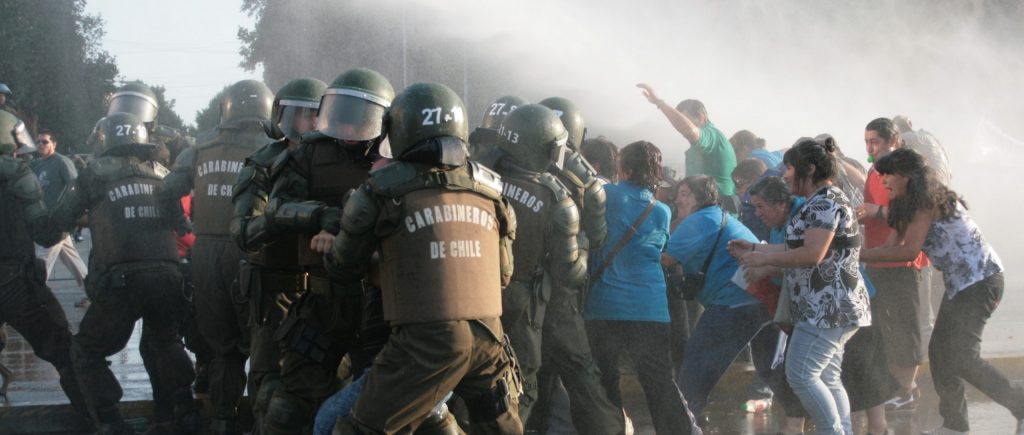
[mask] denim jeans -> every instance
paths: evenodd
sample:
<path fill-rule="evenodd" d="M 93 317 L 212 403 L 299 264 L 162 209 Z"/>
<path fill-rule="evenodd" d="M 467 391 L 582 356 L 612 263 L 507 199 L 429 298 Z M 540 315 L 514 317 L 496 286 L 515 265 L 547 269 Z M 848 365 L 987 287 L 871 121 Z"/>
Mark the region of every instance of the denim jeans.
<path fill-rule="evenodd" d="M 709 395 L 730 365 L 743 350 L 750 342 L 753 362 L 759 377 L 775 388 L 784 388 L 786 383 L 782 369 L 771 370 L 771 365 L 778 337 L 778 330 L 770 325 L 771 320 L 764 305 L 759 303 L 737 307 L 710 305 L 706 307 L 689 340 L 683 361 L 678 370 L 679 387 L 695 416 L 699 415 L 706 407 Z M 761 330 L 773 330 L 774 333 L 759 335 Z"/>
<path fill-rule="evenodd" d="M 315 417 L 313 435 L 331 435 L 338 418 L 348 415 L 350 411 L 356 402 L 365 382 L 366 377 L 364 373 L 357 378 L 348 386 L 326 399 L 317 412 Z M 440 412 L 441 408 L 451 397 L 452 393 L 448 393 L 448 395 L 436 406 L 432 412 Z"/>
<path fill-rule="evenodd" d="M 841 381 L 841 367 L 845 343 L 854 335 L 858 327 L 830 328 L 818 328 L 805 323 L 798 323 L 791 336 L 786 361 L 786 375 L 788 382 L 815 423 L 819 434 L 828 435 L 853 435 L 849 398 Z"/>
<path fill-rule="evenodd" d="M 968 431 L 969 427 L 964 385 L 965 380 L 998 403 L 1009 409 L 1017 419 L 1024 418 L 1024 389 L 1012 385 L 1008 378 L 979 356 L 984 326 L 1001 300 L 1005 288 L 1002 273 L 997 273 L 960 291 L 951 299 L 943 299 L 935 323 L 929 346 L 929 357 L 934 385 L 939 398 L 939 412 L 943 419 L 943 427 L 959 431 Z"/>

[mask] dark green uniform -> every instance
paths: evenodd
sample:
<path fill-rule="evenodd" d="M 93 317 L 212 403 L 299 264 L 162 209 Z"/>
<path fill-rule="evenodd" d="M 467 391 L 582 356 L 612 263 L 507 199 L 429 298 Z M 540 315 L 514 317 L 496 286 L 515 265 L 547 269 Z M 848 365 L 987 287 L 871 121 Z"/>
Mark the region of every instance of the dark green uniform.
<path fill-rule="evenodd" d="M 208 368 L 210 398 L 213 418 L 219 432 L 235 432 L 231 424 L 237 417 L 237 407 L 246 385 L 245 365 L 250 337 L 248 305 L 235 282 L 238 276 L 240 263 L 246 256 L 231 239 L 230 222 L 233 215 L 232 195 L 234 183 L 242 169 L 246 157 L 269 141 L 259 124 L 252 123 L 248 129 L 222 129 L 216 139 L 209 143 L 186 149 L 178 158 L 172 171 L 165 179 L 160 198 L 167 214 L 180 209 L 180 198 L 193 191 L 191 215 L 196 241 L 192 249 L 192 270 L 195 287 L 196 318 L 201 334 L 215 355 Z"/>
<path fill-rule="evenodd" d="M 250 352 L 249 388 L 255 420 L 254 427 L 261 428 L 273 392 L 280 384 L 280 349 L 273 337 L 291 301 L 297 299 L 300 290 L 304 290 L 305 275 L 297 262 L 297 237 L 294 233 L 277 235 L 268 232 L 263 214 L 274 179 L 270 176 L 272 163 L 288 150 L 288 140 L 282 140 L 264 146 L 247 158 L 234 187 L 235 214 L 232 220 L 232 233 L 238 246 L 249 253 L 249 261 L 241 267 L 239 278 L 240 289 L 250 303 L 250 319 L 249 328 L 251 333 Z"/>
<path fill-rule="evenodd" d="M 183 430 L 198 430 L 198 415 L 189 387 L 194 377 L 193 366 L 181 343 L 180 324 L 188 307 L 182 292 L 182 279 L 177 267 L 178 255 L 171 221 L 162 217 L 156 196 L 168 171 L 158 164 L 126 154 L 99 157 L 91 161 L 53 212 L 54 223 L 64 230 L 73 229 L 78 219 L 88 211 L 93 243 L 86 282 L 86 290 L 91 303 L 72 342 L 71 358 L 86 400 L 102 433 L 124 430 L 116 406 L 123 393 L 105 358 L 124 348 L 139 318 L 144 319 L 140 351 L 153 388 L 155 422 L 162 424 L 175 420 Z"/>
<path fill-rule="evenodd" d="M 0 160 L 0 241 L 0 302 L 0 324 L 8 323 L 24 337 L 38 357 L 54 365 L 60 377 L 60 385 L 76 408 L 85 413 L 78 384 L 75 379 L 69 352 L 71 337 L 65 313 L 47 285 L 45 265 L 35 257 L 34 242 L 44 246 L 52 246 L 63 238 L 63 234 L 46 226 L 47 213 L 43 202 L 43 193 L 37 178 L 27 164 L 9 155 L 1 155 Z"/>
<path fill-rule="evenodd" d="M 343 431 L 377 433 L 401 433 L 416 428 L 444 395 L 453 390 L 466 400 L 475 426 L 481 433 L 522 433 L 518 416 L 511 356 L 503 348 L 500 299 L 503 274 L 507 277 L 512 265 L 506 251 L 515 231 L 515 216 L 500 196 L 500 181 L 494 173 L 473 163 L 445 171 L 426 165 L 398 161 L 381 168 L 346 204 L 340 230 L 329 264 L 341 288 L 356 291 L 374 250 L 380 247 L 384 317 L 394 328 L 390 340 L 375 360 L 347 426 L 339 426 Z"/>

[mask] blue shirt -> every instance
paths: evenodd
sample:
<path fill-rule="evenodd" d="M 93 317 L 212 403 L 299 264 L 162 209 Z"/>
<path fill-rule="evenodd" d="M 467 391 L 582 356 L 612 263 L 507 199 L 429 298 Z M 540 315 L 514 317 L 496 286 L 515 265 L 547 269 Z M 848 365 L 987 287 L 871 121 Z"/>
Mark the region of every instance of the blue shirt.
<path fill-rule="evenodd" d="M 668 239 L 670 220 L 670 211 L 667 205 L 657 201 L 654 208 L 629 241 L 615 257 L 613 261 L 594 284 L 585 304 L 584 318 L 590 320 L 622 320 L 666 322 L 670 321 L 664 276 L 660 264 L 660 257 Z M 606 195 L 606 219 L 608 227 L 607 240 L 599 251 L 591 254 L 590 265 L 592 271 L 601 265 L 608 254 L 647 207 L 654 194 L 625 180 L 616 184 L 604 184 Z"/>
<path fill-rule="evenodd" d="M 767 168 L 774 168 L 782 164 L 784 155 L 783 151 L 770 151 L 758 148 L 751 151 L 750 156 L 752 158 L 756 158 L 763 161 L 766 165 Z"/>
<path fill-rule="evenodd" d="M 714 305 L 722 305 L 734 307 L 759 303 L 752 295 L 731 281 L 739 266 L 737 260 L 729 254 L 726 248 L 730 240 L 740 239 L 757 243 L 755 236 L 739 221 L 727 214 L 727 219 L 717 244 L 713 246 L 721 224 L 723 212 L 721 206 L 710 206 L 697 211 L 681 222 L 674 231 L 668 244 L 668 254 L 683 265 L 684 273 L 699 273 L 712 249 L 714 254 L 705 276 L 704 287 L 697 296 L 697 300 L 705 306 Z"/>

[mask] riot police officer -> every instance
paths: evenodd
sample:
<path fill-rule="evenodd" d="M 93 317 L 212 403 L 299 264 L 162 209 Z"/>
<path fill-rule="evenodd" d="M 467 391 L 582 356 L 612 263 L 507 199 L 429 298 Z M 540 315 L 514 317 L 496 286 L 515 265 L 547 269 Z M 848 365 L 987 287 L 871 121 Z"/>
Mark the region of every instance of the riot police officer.
<path fill-rule="evenodd" d="M 558 324 L 580 337 L 572 359 L 565 365 L 578 372 L 566 381 L 573 393 L 574 410 L 598 408 L 600 412 L 593 412 L 587 425 L 577 428 L 582 432 L 622 432 L 621 414 L 607 412 L 611 406 L 600 385 L 595 366 L 585 345 L 585 334 L 577 312 L 574 316 L 565 312 L 576 301 L 567 301 L 564 293 L 582 286 L 586 273 L 586 265 L 578 247 L 579 213 L 566 187 L 547 171 L 552 166 L 562 168 L 569 135 L 556 114 L 542 105 L 532 104 L 517 108 L 505 118 L 498 131 L 499 146 L 504 155 L 494 166 L 503 179 L 503 194 L 516 210 L 520 228 L 515 246 L 515 273 L 510 284 L 504 293 L 504 312 L 502 320 L 519 355 L 524 379 L 524 396 L 520 403 L 520 415 L 527 420 L 538 394 L 537 374 L 542 362 L 542 330 L 549 317 L 548 300 L 560 303 Z"/>
<path fill-rule="evenodd" d="M 518 107 L 529 103 L 521 97 L 510 95 L 506 95 L 498 98 L 485 108 L 481 124 L 469 136 L 470 151 L 473 159 L 484 162 L 492 152 L 497 147 L 498 141 L 497 131 L 501 123 L 507 115 Z"/>
<path fill-rule="evenodd" d="M 134 81 L 125 83 L 115 91 L 110 100 L 107 110 L 107 116 L 119 112 L 132 114 L 139 118 L 145 125 L 149 133 L 150 143 L 157 145 L 154 149 L 157 161 L 166 164 L 174 162 L 177 156 L 186 149 L 194 145 L 194 140 L 190 137 L 178 130 L 158 123 L 159 104 L 156 93 L 147 85 L 141 82 Z"/>
<path fill-rule="evenodd" d="M 231 222 L 231 231 L 239 248 L 249 253 L 249 262 L 242 266 L 239 277 L 240 290 L 250 300 L 250 354 L 249 389 L 254 416 L 254 428 L 261 428 L 272 393 L 280 384 L 279 347 L 273 338 L 288 302 L 296 298 L 303 271 L 299 268 L 296 233 L 273 235 L 267 231 L 263 213 L 274 180 L 270 175 L 272 163 L 282 154 L 297 147 L 302 135 L 313 129 L 321 98 L 327 87 L 326 83 L 314 78 L 300 78 L 288 82 L 276 93 L 271 118 L 270 134 L 278 140 L 261 148 L 248 156 L 236 180 L 233 191 L 234 215 Z"/>
<path fill-rule="evenodd" d="M 43 191 L 35 174 L 25 163 L 14 155 L 35 152 L 35 146 L 22 121 L 8 112 L 0 110 L 0 241 L 0 311 L 0 324 L 8 323 L 24 337 L 38 357 L 54 365 L 60 377 L 60 384 L 76 409 L 84 411 L 82 400 L 71 364 L 69 352 L 71 335 L 63 309 L 47 286 L 45 265 L 35 255 L 34 242 L 44 246 L 53 246 L 65 236 L 46 224 L 47 212 L 43 200 Z"/>
<path fill-rule="evenodd" d="M 196 318 L 201 333 L 213 351 L 214 357 L 209 366 L 210 398 L 212 409 L 211 432 L 216 434 L 241 433 L 237 426 L 237 407 L 246 385 L 245 362 L 248 356 L 249 332 L 248 306 L 240 302 L 244 299 L 234 285 L 244 253 L 231 240 L 230 223 L 233 212 L 232 200 L 234 182 L 241 171 L 246 157 L 269 142 L 264 126 L 271 116 L 273 94 L 263 83 L 255 80 L 242 80 L 230 86 L 220 102 L 221 118 L 217 136 L 211 141 L 186 150 L 180 154 L 170 174 L 166 177 L 160 196 L 163 212 L 175 217 L 181 210 L 180 198 L 193 192 L 191 214 L 196 240 L 192 250 L 193 278 L 196 289 L 195 296 Z"/>
<path fill-rule="evenodd" d="M 303 295 L 290 309 L 276 334 L 282 346 L 281 373 L 282 385 L 273 393 L 262 432 L 266 434 L 298 434 L 311 424 L 317 403 L 330 393 L 338 365 L 344 354 L 356 344 L 359 314 L 362 309 L 362 292 L 339 292 L 333 290 L 323 265 L 323 255 L 329 251 L 338 230 L 343 198 L 348 191 L 359 186 L 367 177 L 383 135 L 383 116 L 394 96 L 393 87 L 379 72 L 356 67 L 339 75 L 326 90 L 320 104 L 315 131 L 303 135 L 301 144 L 293 151 L 281 155 L 271 172 L 277 178 L 264 214 L 267 230 L 275 234 L 293 234 L 297 236 L 298 263 L 304 272 Z"/>
<path fill-rule="evenodd" d="M 148 144 L 148 134 L 142 121 L 130 114 L 116 113 L 106 117 L 101 129 L 96 154 L 52 213 L 54 222 L 61 230 L 71 230 L 81 216 L 88 213 L 93 242 L 85 290 L 92 302 L 81 321 L 79 333 L 73 337 L 70 354 L 89 411 L 101 434 L 132 433 L 123 421 L 116 406 L 122 395 L 121 387 L 105 359 L 124 348 L 138 319 L 143 319 L 140 352 L 152 386 L 154 402 L 154 431 L 194 433 L 199 430 L 199 415 L 189 387 L 194 375 L 192 363 L 182 345 L 179 333 L 187 302 L 182 293 L 182 279 L 177 267 L 178 257 L 174 234 L 183 224 L 162 217 L 156 195 L 168 170 L 149 160 L 153 146 Z"/>
<path fill-rule="evenodd" d="M 468 159 L 467 127 L 463 103 L 454 92 L 440 84 L 413 84 L 398 96 L 387 118 L 390 153 L 397 160 L 373 172 L 370 179 L 352 194 L 344 206 L 340 229 L 327 262 L 339 291 L 358 291 L 375 249 L 379 248 L 384 315 L 394 329 L 388 343 L 374 361 L 361 394 L 348 419 L 340 420 L 335 433 L 404 433 L 418 427 L 440 398 L 452 390 L 464 398 L 479 433 L 522 433 L 522 426 L 517 414 L 517 389 L 513 368 L 514 360 L 504 343 L 501 321 L 501 289 L 511 275 L 511 245 L 515 232 L 515 214 L 501 195 L 501 181 L 495 173 Z"/>
<path fill-rule="evenodd" d="M 538 375 L 540 412 L 539 420 L 543 420 L 557 379 L 561 378 L 569 395 L 570 410 L 574 424 L 581 433 L 618 433 L 624 431 L 622 412 L 609 401 L 600 382 L 599 372 L 592 358 L 580 309 L 583 286 L 553 286 L 543 326 L 542 353 L 542 367 Z M 572 101 L 559 97 L 550 97 L 538 103 L 548 108 L 558 116 L 568 134 L 566 154 L 562 166 L 553 165 L 547 170 L 567 188 L 570 196 L 580 212 L 581 230 L 577 236 L 582 262 L 586 264 L 589 250 L 599 248 L 607 237 L 607 224 L 605 218 L 605 193 L 595 171 L 578 151 L 586 132 L 582 113 Z"/>

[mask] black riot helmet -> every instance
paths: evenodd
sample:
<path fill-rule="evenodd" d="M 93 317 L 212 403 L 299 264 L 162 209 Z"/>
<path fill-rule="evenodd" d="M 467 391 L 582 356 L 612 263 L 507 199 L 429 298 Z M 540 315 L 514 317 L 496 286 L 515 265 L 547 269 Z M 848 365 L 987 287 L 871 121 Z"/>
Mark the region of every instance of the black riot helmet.
<path fill-rule="evenodd" d="M 150 87 L 141 82 L 128 82 L 116 90 L 110 100 L 107 111 L 107 116 L 120 112 L 133 114 L 143 122 L 151 126 L 156 121 L 159 107 L 156 95 Z"/>
<path fill-rule="evenodd" d="M 113 154 L 119 154 L 128 152 L 147 153 L 154 149 L 155 145 L 150 143 L 148 131 L 143 121 L 133 114 L 120 112 L 109 115 L 98 122 L 94 129 L 94 139 L 95 144 L 94 153 L 99 156 Z"/>
<path fill-rule="evenodd" d="M 262 82 L 250 79 L 237 82 L 229 87 L 224 94 L 220 103 L 221 110 L 219 129 L 232 129 L 241 127 L 244 123 L 256 123 L 262 125 L 271 119 L 271 111 L 274 100 L 273 92 Z"/>
<path fill-rule="evenodd" d="M 383 117 L 395 96 L 394 90 L 389 81 L 379 72 L 364 68 L 355 68 L 347 71 L 335 78 L 323 95 L 317 117 L 316 130 L 325 135 L 339 140 L 355 142 L 376 141 L 383 137 Z"/>
<path fill-rule="evenodd" d="M 10 88 L 4 83 L 0 83 L 0 94 L 7 95 L 7 96 L 12 98 L 13 94 Z"/>
<path fill-rule="evenodd" d="M 518 107 L 528 104 L 526 100 L 520 97 L 511 95 L 506 95 L 498 98 L 485 108 L 482 120 L 481 125 L 470 134 L 469 142 L 474 147 L 474 155 L 482 155 L 482 152 L 496 145 L 497 137 L 497 131 L 506 116 Z"/>
<path fill-rule="evenodd" d="M 585 138 L 586 130 L 584 120 L 581 113 L 576 104 L 566 98 L 558 97 L 550 97 L 541 101 L 539 104 L 546 106 L 558 115 L 569 135 L 567 145 L 573 151 L 579 152 L 580 146 Z"/>
<path fill-rule="evenodd" d="M 389 147 L 382 147 L 381 154 L 385 157 L 407 160 L 411 160 L 410 151 L 414 149 L 422 155 L 430 155 L 429 162 L 458 166 L 464 163 L 468 155 L 467 141 L 468 135 L 468 123 L 463 102 L 455 92 L 446 86 L 435 83 L 416 83 L 403 90 L 395 99 L 385 118 Z"/>
<path fill-rule="evenodd" d="M 284 137 L 296 142 L 300 140 L 302 134 L 308 131 L 298 125 L 303 118 L 310 123 L 309 130 L 315 127 L 314 123 L 321 99 L 327 87 L 323 81 L 313 78 L 298 78 L 290 81 L 280 88 L 275 97 L 271 119 L 274 129 L 272 136 L 277 139 Z"/>
<path fill-rule="evenodd" d="M 13 153 L 18 155 L 31 153 L 37 149 L 23 121 L 14 115 L 6 111 L 0 110 L 0 154 L 5 155 L 9 155 Z"/>
<path fill-rule="evenodd" d="M 504 120 L 498 130 L 498 146 L 524 168 L 536 172 L 545 172 L 552 165 L 560 169 L 563 165 L 568 134 L 557 115 L 545 106 L 538 104 L 529 104 L 520 107 L 510 113 Z"/>

